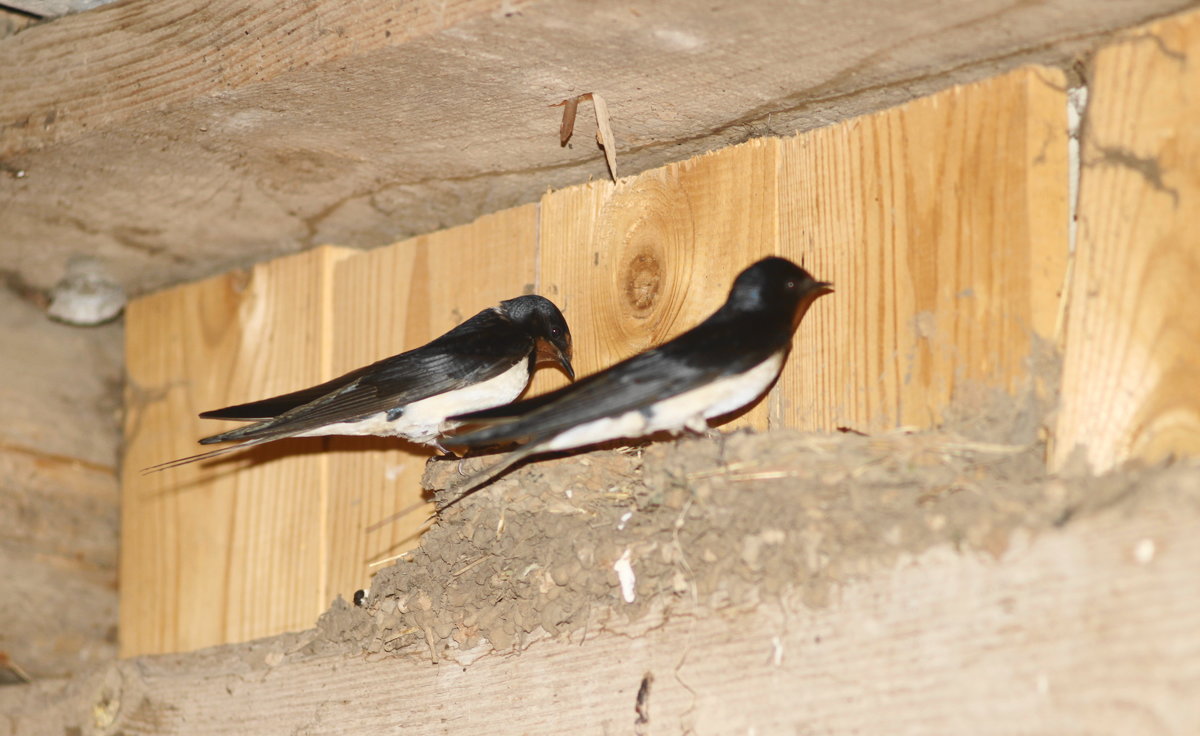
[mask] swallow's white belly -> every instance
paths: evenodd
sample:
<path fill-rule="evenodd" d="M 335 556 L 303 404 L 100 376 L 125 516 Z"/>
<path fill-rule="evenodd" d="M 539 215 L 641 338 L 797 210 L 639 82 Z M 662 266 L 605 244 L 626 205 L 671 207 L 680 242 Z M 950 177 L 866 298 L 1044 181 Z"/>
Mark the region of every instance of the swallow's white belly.
<path fill-rule="evenodd" d="M 664 431 L 676 433 L 686 428 L 699 432 L 706 428 L 706 420 L 727 414 L 745 406 L 763 394 L 779 374 L 786 354 L 781 351 L 744 373 L 723 378 L 705 385 L 655 403 L 645 409 L 630 411 L 617 416 L 592 421 L 560 433 L 543 446 L 545 451 L 566 450 L 621 438 L 632 439 Z"/>
<path fill-rule="evenodd" d="M 380 412 L 353 422 L 341 422 L 309 430 L 296 436 L 352 435 L 397 436 L 421 443 L 430 443 L 437 438 L 447 417 L 467 412 L 481 410 L 510 403 L 524 390 L 529 380 L 528 360 L 522 359 L 511 368 L 494 378 L 459 389 L 441 393 L 405 406 L 402 414 L 393 421 L 388 421 L 387 412 Z"/>

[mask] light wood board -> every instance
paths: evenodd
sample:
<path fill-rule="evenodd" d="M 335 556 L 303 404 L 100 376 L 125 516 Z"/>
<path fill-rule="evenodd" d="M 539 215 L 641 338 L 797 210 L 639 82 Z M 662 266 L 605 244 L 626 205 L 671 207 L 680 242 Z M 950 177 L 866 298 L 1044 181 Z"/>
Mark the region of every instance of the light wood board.
<path fill-rule="evenodd" d="M 1062 400 L 1052 460 L 1056 468 L 1066 467 L 1079 446 L 1082 458 L 1097 472 L 1129 460 L 1158 461 L 1171 455 L 1200 453 L 1200 241 L 1200 27 L 1200 14 L 1194 13 L 1132 31 L 1095 56 L 1081 156 L 1082 164 L 1077 245 L 1069 305 L 1062 387 Z"/>
<path fill-rule="evenodd" d="M 342 373 L 430 341 L 485 308 L 534 290 L 537 205 L 528 205 L 487 216 L 475 222 L 361 254 L 338 265 L 334 282 L 333 333 L 334 374 Z M 414 547 L 432 506 L 423 501 L 420 480 L 426 460 L 435 450 L 395 439 L 333 438 L 329 458 L 329 516 L 325 534 L 330 550 L 325 597 L 327 603 L 340 594 L 349 601 L 355 590 L 369 586 L 372 563 Z"/>
<path fill-rule="evenodd" d="M 736 273 L 755 261 L 775 251 L 777 234 L 776 159 L 779 143 L 776 139 L 762 139 L 621 180 L 616 184 L 599 182 L 547 194 L 541 202 L 540 239 L 540 286 L 543 294 L 561 303 L 576 337 L 577 375 L 584 376 L 665 341 L 696 325 L 723 304 Z M 766 428 L 766 409 L 763 405 L 726 426 Z"/>
<path fill-rule="evenodd" d="M 866 432 L 905 425 L 932 427 L 965 386 L 997 387 L 1013 393 L 1029 380 L 1028 360 L 1038 339 L 1052 342 L 1067 252 L 1067 171 L 1065 78 L 1056 70 L 1032 66 L 991 80 L 956 88 L 880 113 L 802 134 L 781 143 L 781 252 L 807 265 L 819 278 L 834 281 L 835 293 L 818 302 L 799 330 L 796 350 L 781 379 L 773 418 L 781 425 L 826 431 L 843 426 Z"/>
<path fill-rule="evenodd" d="M 314 581 L 320 577 L 326 551 L 323 525 L 328 457 L 321 453 L 323 439 L 293 440 L 263 446 L 215 462 L 195 463 L 161 473 L 143 474 L 142 468 L 203 450 L 195 440 L 232 425 L 197 419 L 197 412 L 299 389 L 330 377 L 332 265 L 354 251 L 326 247 L 147 297 L 129 305 L 126 339 L 127 372 L 125 451 L 122 468 L 121 649 L 123 655 L 191 649 L 308 626 L 328 603 Z"/>

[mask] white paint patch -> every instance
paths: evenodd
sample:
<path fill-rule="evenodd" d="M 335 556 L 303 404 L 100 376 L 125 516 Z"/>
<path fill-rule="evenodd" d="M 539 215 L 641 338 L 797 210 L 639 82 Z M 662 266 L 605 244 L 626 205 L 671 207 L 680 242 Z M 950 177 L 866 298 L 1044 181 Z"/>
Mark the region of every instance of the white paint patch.
<path fill-rule="evenodd" d="M 622 555 L 613 565 L 613 569 L 617 574 L 623 598 L 626 603 L 631 603 L 635 601 L 636 597 L 636 578 L 630 560 L 631 550 L 627 548 Z"/>
<path fill-rule="evenodd" d="M 404 463 L 388 466 L 385 470 L 385 478 L 389 481 L 393 481 L 402 474 L 407 466 L 408 465 Z"/>
<path fill-rule="evenodd" d="M 635 438 L 663 431 L 678 433 L 686 428 L 701 432 L 706 426 L 705 420 L 732 412 L 748 404 L 765 392 L 778 375 L 785 356 L 777 354 L 744 373 L 724 378 L 656 403 L 648 414 L 639 410 L 582 424 L 558 435 L 544 446 L 547 451 L 571 449 L 620 438 Z"/>
<path fill-rule="evenodd" d="M 655 38 L 668 48 L 679 51 L 692 51 L 705 46 L 705 41 L 700 37 L 688 32 L 676 29 L 659 29 L 654 31 Z"/>
<path fill-rule="evenodd" d="M 496 377 L 464 388 L 446 392 L 407 405 L 402 415 L 394 421 L 388 421 L 386 412 L 380 412 L 355 422 L 340 422 L 309 430 L 296 436 L 320 436 L 335 435 L 401 437 L 420 443 L 432 443 L 439 435 L 447 417 L 462 413 L 490 408 L 510 403 L 523 391 L 529 380 L 528 360 L 522 359 L 512 367 Z"/>
<path fill-rule="evenodd" d="M 1077 233 L 1077 213 L 1081 167 L 1080 152 L 1082 125 L 1087 105 L 1088 89 L 1085 85 L 1068 89 L 1067 94 L 1068 143 L 1069 209 L 1069 231 L 1068 244 L 1070 253 L 1074 253 Z"/>

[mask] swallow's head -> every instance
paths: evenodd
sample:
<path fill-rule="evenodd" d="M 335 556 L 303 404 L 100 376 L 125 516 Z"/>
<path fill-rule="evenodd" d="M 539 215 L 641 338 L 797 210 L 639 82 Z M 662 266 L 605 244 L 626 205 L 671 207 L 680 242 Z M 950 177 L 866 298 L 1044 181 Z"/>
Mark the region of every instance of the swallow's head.
<path fill-rule="evenodd" d="M 771 256 L 759 261 L 742 271 L 734 281 L 727 304 L 734 309 L 747 311 L 778 310 L 793 314 L 793 328 L 815 299 L 833 291 L 831 283 L 816 280 L 809 272 L 787 259 Z"/>
<path fill-rule="evenodd" d="M 571 362 L 572 350 L 571 335 L 566 321 L 558 307 L 548 299 L 537 295 L 526 295 L 502 302 L 500 306 L 502 312 L 516 323 L 524 327 L 536 343 L 539 358 L 546 358 L 559 365 L 573 382 L 575 375 Z"/>

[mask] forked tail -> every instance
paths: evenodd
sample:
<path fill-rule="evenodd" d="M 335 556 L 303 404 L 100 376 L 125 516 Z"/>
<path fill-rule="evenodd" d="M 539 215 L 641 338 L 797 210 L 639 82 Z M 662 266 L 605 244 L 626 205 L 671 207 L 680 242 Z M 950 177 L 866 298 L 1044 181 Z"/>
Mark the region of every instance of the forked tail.
<path fill-rule="evenodd" d="M 176 468 L 188 464 L 216 457 L 264 443 L 278 438 L 274 437 L 264 437 L 251 440 L 186 457 L 166 462 L 145 468 L 141 471 L 143 475 Z"/>

